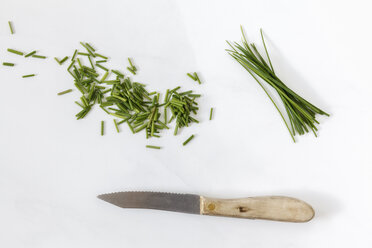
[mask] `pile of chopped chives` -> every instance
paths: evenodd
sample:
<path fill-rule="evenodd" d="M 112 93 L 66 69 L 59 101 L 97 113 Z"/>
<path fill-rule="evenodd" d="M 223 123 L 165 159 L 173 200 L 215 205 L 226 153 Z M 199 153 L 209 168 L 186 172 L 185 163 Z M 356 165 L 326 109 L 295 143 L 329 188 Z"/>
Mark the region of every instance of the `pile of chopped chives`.
<path fill-rule="evenodd" d="M 145 85 L 134 81 L 119 70 L 111 69 L 101 64 L 108 62 L 108 57 L 98 53 L 90 44 L 81 42 L 84 51 L 75 50 L 73 54 L 67 70 L 74 80 L 74 85 L 81 94 L 79 101 L 74 102 L 81 107 L 81 111 L 76 114 L 76 119 L 82 119 L 92 110 L 94 105 L 98 105 L 104 112 L 116 118 L 113 120 L 116 130 L 119 134 L 119 125 L 126 123 L 130 131 L 134 134 L 143 132 L 146 138 L 159 138 L 162 130 L 170 128 L 168 124 L 174 121 L 175 125 L 174 134 L 176 135 L 181 128 L 190 126 L 191 123 L 198 123 L 199 121 L 194 117 L 199 109 L 196 101 L 201 95 L 188 91 L 181 92 L 179 87 L 167 90 L 163 99 L 160 99 L 160 93 L 156 91 L 148 92 Z M 129 66 L 126 68 L 135 76 L 137 69 L 133 64 L 132 60 L 128 58 Z M 66 56 L 61 60 L 54 58 L 60 65 L 67 60 L 69 56 Z M 101 125 L 101 135 L 104 135 L 104 123 L 102 120 Z M 147 148 L 161 149 L 157 146 L 148 145 Z M 57 94 L 60 95 L 70 92 L 72 90 L 67 90 Z M 195 72 L 196 78 L 199 78 Z"/>

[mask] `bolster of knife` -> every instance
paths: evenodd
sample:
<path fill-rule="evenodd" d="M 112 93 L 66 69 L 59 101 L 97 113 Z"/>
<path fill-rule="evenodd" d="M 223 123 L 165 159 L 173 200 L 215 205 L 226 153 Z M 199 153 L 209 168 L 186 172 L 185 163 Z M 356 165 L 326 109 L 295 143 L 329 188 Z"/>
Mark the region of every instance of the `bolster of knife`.
<path fill-rule="evenodd" d="M 256 219 L 260 219 L 291 222 L 306 222 L 310 220 L 314 217 L 314 210 L 310 205 L 303 201 L 290 197 L 276 196 L 254 197 L 234 199 L 223 199 L 209 198 L 201 196 L 200 199 L 200 214 L 207 215 L 222 216 L 243 218 Z"/>

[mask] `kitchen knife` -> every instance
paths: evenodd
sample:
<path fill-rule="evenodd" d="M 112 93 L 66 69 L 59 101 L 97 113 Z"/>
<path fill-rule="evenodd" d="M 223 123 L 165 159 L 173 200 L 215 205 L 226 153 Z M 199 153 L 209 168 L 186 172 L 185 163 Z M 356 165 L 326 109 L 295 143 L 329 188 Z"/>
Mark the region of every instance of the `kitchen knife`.
<path fill-rule="evenodd" d="M 98 198 L 122 208 L 138 208 L 162 210 L 205 215 L 245 218 L 252 219 L 260 219 L 293 222 L 306 222 L 312 219 L 314 215 L 314 210 L 310 205 L 300 200 L 294 198 L 281 196 L 273 196 L 253 197 L 234 199 L 222 199 L 212 198 L 191 194 L 182 194 L 155 192 L 117 192 L 113 193 L 99 195 Z"/>

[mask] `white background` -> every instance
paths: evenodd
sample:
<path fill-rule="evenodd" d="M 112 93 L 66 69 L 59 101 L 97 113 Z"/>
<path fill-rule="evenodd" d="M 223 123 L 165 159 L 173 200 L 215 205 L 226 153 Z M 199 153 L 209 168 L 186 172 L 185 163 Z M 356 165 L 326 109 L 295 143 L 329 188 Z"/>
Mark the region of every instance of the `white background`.
<path fill-rule="evenodd" d="M 17 63 L 13 68 L 0 66 L 0 247 L 179 247 L 372 247 L 372 210 L 371 101 L 372 93 L 371 70 L 372 45 L 370 1 L 151 1 L 75 1 L 14 0 L 2 2 L 0 10 L 0 60 Z M 70 75 L 52 59 L 72 54 L 80 41 L 91 42 L 101 53 L 111 56 L 111 67 L 124 69 L 127 65 L 126 57 L 132 57 L 140 70 L 135 80 L 148 84 L 149 90 L 162 90 L 180 85 L 185 89 L 191 89 L 201 93 L 199 118 L 202 123 L 183 130 L 175 138 L 171 131 L 163 132 L 163 138 L 147 141 L 143 133 L 133 136 L 124 124 L 116 134 L 111 118 L 96 107 L 84 120 L 76 121 L 74 116 L 80 109 L 74 102 L 79 95 L 78 91 L 58 97 L 57 92 L 74 87 Z M 287 195 L 305 200 L 315 208 L 316 216 L 311 222 L 303 224 L 200 216 L 158 211 L 121 209 L 97 199 L 97 194 L 122 190 L 149 190 L 193 193 L 222 198 L 262 195 Z M 274 107 L 257 83 L 224 50 L 227 46 L 224 40 L 240 40 L 239 24 L 244 25 L 248 38 L 262 48 L 258 29 L 263 27 L 276 72 L 284 82 L 307 99 L 331 114 L 331 118 L 319 117 L 321 122 L 318 139 L 311 134 L 300 137 L 294 144 Z M 47 60 L 27 59 L 6 52 L 7 47 L 27 52 L 35 49 L 48 56 Z M 185 73 L 198 70 L 203 82 L 201 86 L 187 78 Z M 100 137 L 100 120 L 106 120 L 106 136 Z M 197 137 L 185 147 L 180 144 L 192 133 Z M 145 149 L 146 144 L 162 145 L 162 150 Z M 8 19 L 14 22 L 15 35 L 9 34 Z M 209 110 L 212 105 L 215 109 L 214 121 L 208 121 Z M 37 77 L 24 79 L 20 75 L 36 73 Z"/>

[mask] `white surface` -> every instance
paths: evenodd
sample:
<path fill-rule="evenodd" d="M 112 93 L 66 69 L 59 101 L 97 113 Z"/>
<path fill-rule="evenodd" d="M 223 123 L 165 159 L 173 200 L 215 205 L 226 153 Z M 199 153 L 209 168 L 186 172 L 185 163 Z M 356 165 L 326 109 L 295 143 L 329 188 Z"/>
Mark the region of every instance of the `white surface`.
<path fill-rule="evenodd" d="M 0 67 L 1 83 L 0 114 L 0 247 L 179 247 L 364 247 L 371 247 L 372 213 L 371 105 L 372 87 L 370 72 L 372 52 L 370 1 L 123 1 L 42 1 L 5 1 L 0 7 L 0 60 L 17 63 L 15 68 Z M 56 92 L 73 87 L 71 77 L 51 58 L 71 54 L 80 41 L 90 41 L 100 52 L 111 56 L 111 65 L 124 68 L 127 56 L 133 57 L 140 70 L 136 80 L 148 84 L 150 89 L 162 90 L 180 85 L 185 89 L 193 89 L 203 94 L 200 113 L 201 124 L 184 130 L 176 137 L 167 131 L 160 140 L 145 141 L 143 134 L 133 136 L 124 125 L 120 134 L 115 132 L 111 118 L 97 108 L 83 120 L 77 122 L 74 117 L 79 108 L 73 103 L 79 92 L 57 97 Z M 312 204 L 317 213 L 315 219 L 308 224 L 297 224 L 210 217 L 155 211 L 121 209 L 96 199 L 97 194 L 120 190 L 149 190 L 196 193 L 216 197 L 238 197 L 260 195 L 286 195 L 300 198 Z M 298 139 L 298 143 L 294 144 L 275 109 L 251 76 L 225 53 L 226 40 L 240 40 L 239 24 L 244 24 L 248 37 L 262 48 L 259 38 L 259 27 L 264 29 L 276 71 L 286 83 L 310 101 L 332 114 L 331 118 L 321 118 L 319 139 L 309 134 Z M 48 60 L 26 59 L 6 52 L 6 47 L 29 51 L 35 49 L 48 56 Z M 191 71 L 199 71 L 205 84 L 198 86 L 184 75 Z M 182 148 L 181 143 L 193 132 L 197 137 L 187 146 Z M 106 120 L 106 135 L 101 137 L 99 132 L 101 119 Z M 13 20 L 16 35 L 9 35 L 7 20 Z M 149 143 L 165 146 L 161 151 L 144 148 Z M 209 109 L 212 105 L 215 109 L 214 121 L 208 121 Z M 36 78 L 21 79 L 21 74 L 38 73 Z"/>

